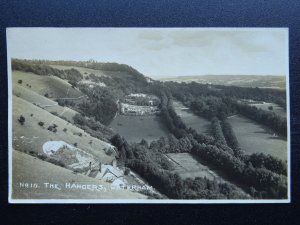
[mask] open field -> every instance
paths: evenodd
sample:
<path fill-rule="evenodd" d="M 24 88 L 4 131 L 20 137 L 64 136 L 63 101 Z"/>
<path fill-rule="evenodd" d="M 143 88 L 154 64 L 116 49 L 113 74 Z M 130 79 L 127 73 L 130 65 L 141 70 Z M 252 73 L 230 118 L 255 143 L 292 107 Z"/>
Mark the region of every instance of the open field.
<path fill-rule="evenodd" d="M 135 116 L 121 115 L 117 115 L 109 126 L 122 136 L 129 142 L 139 142 L 143 139 L 149 142 L 156 140 L 163 136 L 165 136 L 169 133 L 167 129 L 162 122 L 160 117 L 155 115 L 147 116 Z"/>
<path fill-rule="evenodd" d="M 74 116 L 79 112 L 74 111 L 74 110 L 67 107 L 63 107 L 59 105 L 58 104 L 58 103 L 50 99 L 38 94 L 27 87 L 23 87 L 22 85 L 15 84 L 13 87 L 13 94 L 23 99 L 40 107 L 49 112 L 54 112 L 61 116 L 65 117 L 66 119 L 72 123 L 73 123 L 73 116 Z"/>
<path fill-rule="evenodd" d="M 204 118 L 196 115 L 184 106 L 181 102 L 177 101 L 173 101 L 173 106 L 178 116 L 180 116 L 183 121 L 187 126 L 192 128 L 196 130 L 199 133 L 201 133 L 209 135 L 210 133 L 211 122 Z"/>
<path fill-rule="evenodd" d="M 57 166 L 26 154 L 12 149 L 12 161 L 13 165 L 12 170 L 12 198 L 15 199 L 96 199 L 145 199 L 148 197 L 141 194 L 128 191 L 129 190 L 111 190 L 110 184 L 81 174 L 75 174 L 70 170 Z M 93 189 L 73 188 L 67 188 L 73 184 L 84 185 L 95 185 L 103 187 L 103 191 Z M 38 188 L 31 188 L 21 187 L 25 182 L 30 185 L 36 184 Z M 45 183 L 57 184 L 60 189 L 46 187 Z"/>
<path fill-rule="evenodd" d="M 187 153 L 168 153 L 166 155 L 170 162 L 172 162 L 176 172 L 183 178 L 191 178 L 200 177 L 204 178 L 205 177 L 210 180 L 218 179 L 216 180 L 221 181 L 223 181 L 224 180 L 212 171 L 206 166 L 197 161 L 191 154 Z"/>
<path fill-rule="evenodd" d="M 84 95 L 83 94 L 83 93 L 77 89 L 72 87 L 68 82 L 57 77 L 53 76 L 43 76 L 25 72 L 19 71 L 12 71 L 12 78 L 13 86 L 17 85 L 19 80 L 22 80 L 22 86 L 27 87 L 29 87 L 25 85 L 31 85 L 31 90 L 39 94 L 45 96 L 43 95 L 48 94 L 50 98 L 65 98 L 63 97 L 76 98 Z"/>
<path fill-rule="evenodd" d="M 220 183 L 224 183 L 226 182 L 230 183 L 235 186 L 236 190 L 248 197 L 250 196 L 247 194 L 239 187 L 227 180 L 222 172 L 218 170 L 213 167 L 208 167 L 206 163 L 198 158 L 197 159 L 192 155 L 189 153 L 167 153 L 169 154 L 165 154 L 169 160 L 171 162 L 172 162 L 175 169 L 174 172 L 178 173 L 183 179 L 190 178 L 202 177 L 202 178 L 206 177 L 208 179 L 212 181 L 215 180 Z"/>
<path fill-rule="evenodd" d="M 71 145 L 77 143 L 77 147 L 93 155 L 98 160 L 103 163 L 109 163 L 112 161 L 113 157 L 106 155 L 104 149 L 112 146 L 108 143 L 104 142 L 92 137 L 81 129 L 66 121 L 18 97 L 13 96 L 13 107 L 12 111 L 13 115 L 12 120 L 13 134 L 13 145 L 14 149 L 22 151 L 33 151 L 39 153 L 43 153 L 42 148 L 43 144 L 48 141 L 63 141 Z M 50 125 L 57 124 L 56 133 L 47 129 Z M 18 120 L 21 114 L 25 117 L 25 122 L 22 126 Z M 39 121 L 44 122 L 43 126 L 38 125 Z M 63 131 L 65 127 L 66 131 Z"/>
<path fill-rule="evenodd" d="M 228 120 L 232 126 L 233 129 L 236 135 L 242 149 L 247 154 L 258 153 L 262 153 L 269 154 L 282 160 L 287 160 L 287 141 L 281 138 L 276 135 L 274 137 L 274 133 L 270 131 L 266 128 L 246 118 L 239 115 L 235 115 L 228 118 Z"/>
<path fill-rule="evenodd" d="M 278 115 L 285 118 L 287 117 L 287 113 L 283 108 L 278 105 L 274 103 L 269 103 L 265 102 L 263 103 L 259 103 L 251 104 L 249 105 L 254 106 L 258 108 L 266 111 L 273 112 Z M 269 107 L 272 106 L 273 108 L 273 110 L 269 110 L 268 107 Z"/>

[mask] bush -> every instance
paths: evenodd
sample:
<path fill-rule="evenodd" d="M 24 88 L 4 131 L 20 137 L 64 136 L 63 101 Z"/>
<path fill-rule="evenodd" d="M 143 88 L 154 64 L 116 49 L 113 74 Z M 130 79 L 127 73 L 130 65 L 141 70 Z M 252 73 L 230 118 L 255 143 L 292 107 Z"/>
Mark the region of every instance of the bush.
<path fill-rule="evenodd" d="M 37 124 L 42 127 L 44 126 L 44 122 L 41 121 Z"/>
<path fill-rule="evenodd" d="M 21 125 L 23 125 L 25 122 L 25 117 L 21 115 L 19 119 L 18 120 Z"/>
<path fill-rule="evenodd" d="M 76 147 L 79 145 L 76 143 L 72 144 Z"/>
<path fill-rule="evenodd" d="M 128 168 L 126 168 L 124 172 L 124 175 L 128 175 L 130 173 L 130 169 Z"/>
<path fill-rule="evenodd" d="M 56 133 L 57 132 L 57 128 L 56 130 L 57 126 L 58 125 L 54 124 L 52 125 L 51 125 L 47 128 L 48 130 L 53 132 Z"/>
<path fill-rule="evenodd" d="M 67 132 L 67 128 L 64 128 L 63 131 L 66 132 Z"/>
<path fill-rule="evenodd" d="M 22 84 L 23 81 L 22 80 L 18 80 L 18 83 L 21 84 Z"/>

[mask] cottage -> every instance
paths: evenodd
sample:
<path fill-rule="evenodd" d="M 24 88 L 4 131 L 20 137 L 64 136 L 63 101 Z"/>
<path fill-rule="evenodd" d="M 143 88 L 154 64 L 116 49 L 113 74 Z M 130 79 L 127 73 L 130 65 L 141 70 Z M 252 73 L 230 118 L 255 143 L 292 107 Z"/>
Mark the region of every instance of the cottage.
<path fill-rule="evenodd" d="M 111 187 L 113 189 L 124 189 L 127 185 L 127 181 L 123 178 L 118 178 L 116 179 L 112 182 Z"/>
<path fill-rule="evenodd" d="M 112 182 L 119 178 L 121 178 L 123 177 L 123 173 L 117 168 L 111 165 L 102 165 L 100 162 L 99 166 L 99 170 L 94 170 L 88 175 L 91 177 L 108 182 Z"/>

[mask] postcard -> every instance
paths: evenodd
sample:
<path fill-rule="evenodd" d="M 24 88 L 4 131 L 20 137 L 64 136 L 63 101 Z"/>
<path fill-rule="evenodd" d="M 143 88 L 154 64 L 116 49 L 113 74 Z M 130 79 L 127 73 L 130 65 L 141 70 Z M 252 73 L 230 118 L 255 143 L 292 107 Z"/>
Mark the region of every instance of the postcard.
<path fill-rule="evenodd" d="M 9 99 L 9 203 L 190 203 L 194 204 L 225 203 L 290 203 L 290 125 L 289 100 L 289 52 L 287 28 L 7 28 L 8 93 Z"/>

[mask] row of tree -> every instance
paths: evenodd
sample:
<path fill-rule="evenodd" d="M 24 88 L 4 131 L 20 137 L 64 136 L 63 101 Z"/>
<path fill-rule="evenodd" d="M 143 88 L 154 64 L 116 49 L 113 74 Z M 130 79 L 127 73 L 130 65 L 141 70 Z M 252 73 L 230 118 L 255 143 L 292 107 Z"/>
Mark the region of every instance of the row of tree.
<path fill-rule="evenodd" d="M 240 148 L 234 133 L 229 123 L 225 120 L 221 122 L 216 118 L 213 118 L 212 123 L 215 139 L 209 138 L 203 135 L 199 134 L 194 130 L 186 127 L 180 118 L 174 112 L 174 110 L 169 102 L 172 102 L 167 98 L 168 94 L 162 97 L 162 104 L 165 104 L 167 112 L 164 112 L 162 115 L 167 123 L 169 128 L 171 127 L 174 134 L 177 138 L 189 137 L 190 143 L 193 143 L 192 153 L 204 159 L 211 164 L 218 167 L 224 171 L 225 171 L 228 176 L 242 184 L 247 184 L 255 190 L 258 190 L 260 194 L 263 198 L 284 198 L 287 194 L 287 180 L 285 176 L 279 175 L 283 173 L 275 165 L 280 164 L 284 169 L 284 163 L 277 163 L 282 161 L 275 159 L 274 158 L 272 166 L 262 163 L 256 163 L 253 165 L 249 159 L 246 164 L 244 155 Z M 262 154 L 261 161 L 266 156 Z M 177 128 L 182 131 L 178 134 Z M 230 143 L 228 147 L 226 139 Z M 181 151 L 183 152 L 186 150 L 182 148 Z M 272 158 L 274 157 L 268 156 L 266 158 Z M 244 181 L 246 177 L 248 181 Z M 191 135 L 193 140 L 191 142 Z M 224 133 L 227 138 L 224 137 Z"/>
<path fill-rule="evenodd" d="M 116 134 L 111 140 L 111 141 L 118 149 L 120 157 L 119 161 L 139 174 L 160 192 L 173 199 L 235 199 L 247 198 L 247 196 L 241 193 L 232 185 L 228 183 L 221 183 L 214 180 L 210 180 L 206 178 L 202 178 L 198 177 L 194 179 L 183 179 L 176 173 L 172 172 L 172 165 L 159 150 L 158 152 L 159 146 L 151 143 L 149 148 L 147 142 L 143 141 L 138 144 L 133 144 L 129 145 L 123 138 Z M 165 145 L 160 142 L 160 146 Z M 162 147 L 165 149 L 168 147 L 164 146 Z"/>

